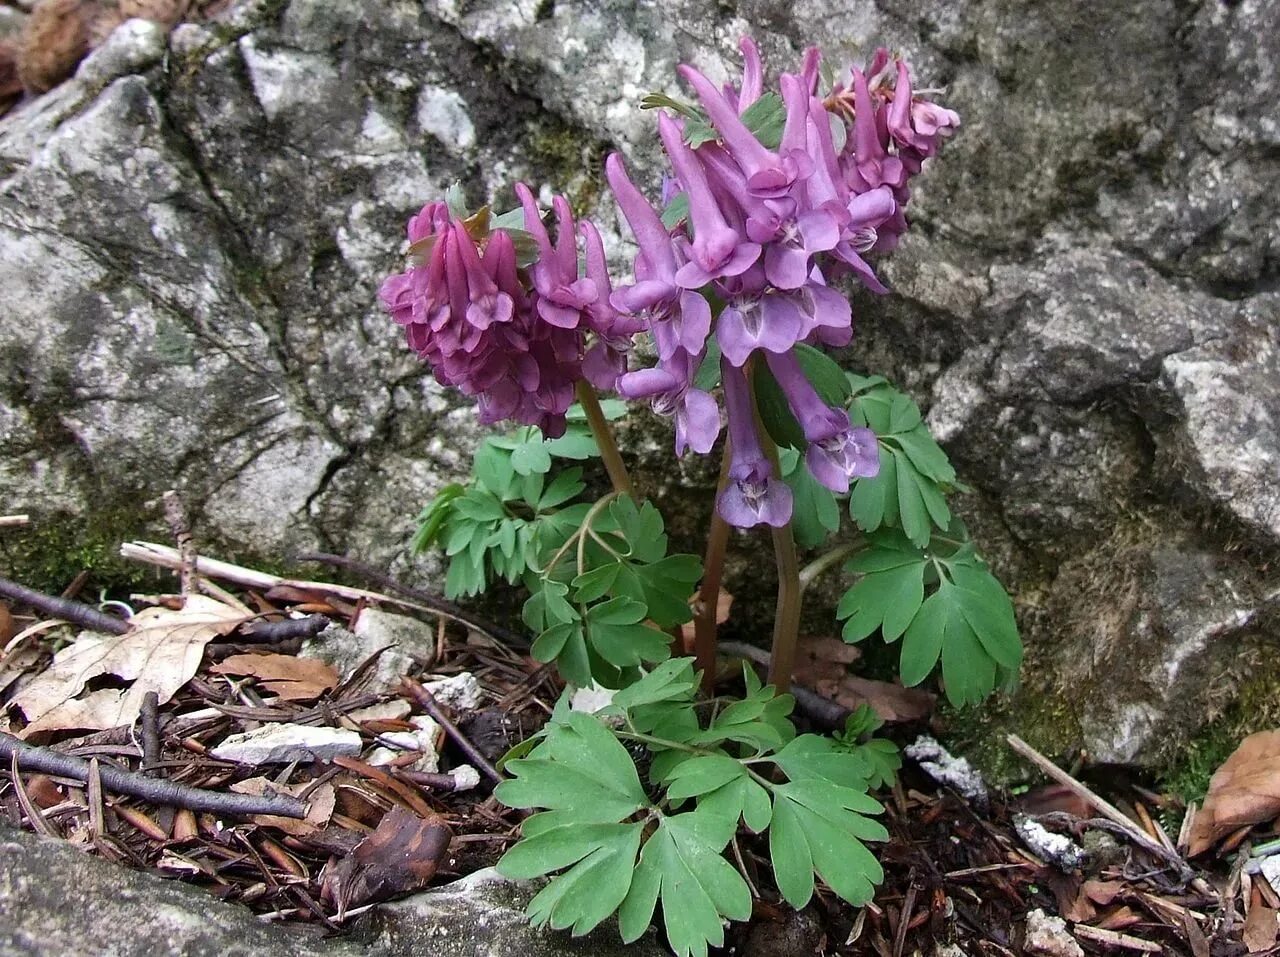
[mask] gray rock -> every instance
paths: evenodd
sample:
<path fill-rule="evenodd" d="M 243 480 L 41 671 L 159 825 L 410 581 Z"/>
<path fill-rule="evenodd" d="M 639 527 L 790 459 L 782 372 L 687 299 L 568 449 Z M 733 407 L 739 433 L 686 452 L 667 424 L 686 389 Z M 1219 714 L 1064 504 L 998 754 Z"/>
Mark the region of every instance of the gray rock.
<path fill-rule="evenodd" d="M 217 759 L 252 765 L 318 760 L 329 761 L 338 756 L 356 756 L 363 748 L 361 737 L 357 732 L 343 728 L 316 727 L 285 723 L 271 723 L 250 731 L 230 735 L 209 752 Z"/>
<path fill-rule="evenodd" d="M 174 954 L 195 957 L 409 957 L 420 954 L 501 957 L 573 957 L 579 955 L 654 957 L 667 953 L 650 937 L 624 948 L 612 923 L 583 938 L 529 927 L 521 915 L 537 885 L 508 883 L 491 871 L 482 871 L 462 880 L 374 909 L 346 936 L 331 940 L 302 928 L 262 922 L 246 908 L 220 901 L 203 890 L 114 865 L 83 853 L 68 843 L 41 838 L 0 824 L 0 953 L 6 957 L 151 957 Z"/>
<path fill-rule="evenodd" d="M 331 625 L 315 637 L 305 642 L 300 652 L 301 656 L 321 659 L 334 666 L 345 679 L 375 654 L 381 652 L 369 676 L 369 691 L 386 692 L 399 685 L 401 678 L 420 665 L 431 661 L 435 654 L 436 641 L 434 628 L 418 620 L 367 606 L 361 612 L 352 631 L 338 625 Z"/>
<path fill-rule="evenodd" d="M 451 884 L 380 907 L 358 924 L 350 938 L 376 954 L 430 954 L 436 957 L 562 957 L 587 954 L 593 957 L 666 957 L 670 952 L 658 945 L 652 934 L 630 945 L 623 945 L 611 921 L 582 938 L 573 938 L 563 933 L 530 927 L 522 913 L 538 887 L 534 883 L 506 881 L 493 869 L 483 869 Z"/>
<path fill-rule="evenodd" d="M 651 185 L 661 170 L 650 121 L 634 104 L 645 91 L 678 92 L 673 65 L 691 60 L 720 78 L 736 70 L 737 37 L 755 32 L 774 71 L 816 42 L 836 61 L 863 60 L 877 42 L 907 53 L 923 84 L 942 85 L 966 124 L 924 175 L 912 203 L 913 233 L 883 267 L 894 296 L 855 295 L 859 334 L 849 364 L 888 374 L 919 398 L 974 494 L 956 503 L 1015 596 L 1030 649 L 1025 688 L 1009 719 L 1031 741 L 1144 761 L 1176 747 L 1250 675 L 1241 660 L 1273 657 L 1280 586 L 1280 349 L 1280 131 L 1273 106 L 1280 94 L 1280 6 L 1265 1 L 1111 4 L 1100 0 L 878 2 L 668 0 L 559 5 L 528 2 L 257 0 L 237 4 L 220 22 L 178 27 L 161 63 L 150 40 L 126 32 L 85 63 L 79 77 L 0 120 L 0 479 L 11 510 L 33 512 L 37 523 L 4 539 L 15 573 L 55 573 L 52 551 L 107 552 L 149 520 L 139 505 L 173 485 L 184 490 L 205 549 L 249 561 L 315 546 L 354 554 L 437 585 L 438 560 L 404 557 L 414 512 L 438 487 L 461 476 L 481 431 L 466 404 L 425 375 L 373 301 L 380 277 L 401 264 L 405 215 L 458 179 L 472 198 L 508 203 L 513 179 L 566 191 L 584 211 L 597 204 L 612 256 L 624 263 L 628 249 L 600 183 L 600 156 L 616 145 Z M 626 430 L 639 475 L 669 503 L 675 540 L 691 543 L 716 474 L 713 464 L 670 460 L 669 441 L 643 422 Z M 770 584 L 749 546 L 741 548 L 727 585 L 747 630 L 768 631 Z M 813 590 L 805 627 L 829 629 L 832 593 Z M 699 508 L 674 503 L 679 486 Z"/>

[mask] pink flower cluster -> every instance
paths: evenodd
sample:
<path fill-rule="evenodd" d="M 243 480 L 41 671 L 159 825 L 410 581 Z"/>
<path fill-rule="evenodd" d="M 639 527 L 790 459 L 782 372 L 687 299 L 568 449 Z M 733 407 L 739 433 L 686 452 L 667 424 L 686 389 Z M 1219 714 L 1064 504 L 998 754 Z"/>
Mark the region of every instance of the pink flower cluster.
<path fill-rule="evenodd" d="M 560 196 L 552 201 L 557 223 L 557 239 L 553 244 L 529 188 L 519 183 L 515 189 L 524 209 L 524 227 L 538 247 L 538 260 L 526 270 L 518 267 L 515 243 L 507 230 L 489 228 L 480 220 L 464 221 L 452 214 L 444 202 L 430 203 L 408 222 L 410 248 L 424 252 L 424 262 L 384 281 L 379 294 L 384 307 L 406 331 L 409 345 L 430 365 L 437 380 L 477 399 L 481 422 L 508 420 L 539 426 L 548 437 L 562 436 L 577 383 L 585 377 L 600 389 L 612 389 L 626 364 L 625 353 L 641 323 L 618 313 L 610 304 L 611 287 L 600 234 L 590 221 L 575 225 L 568 203 Z M 585 246 L 585 275 L 579 275 L 577 235 Z"/>
<path fill-rule="evenodd" d="M 731 481 L 718 502 L 722 516 L 736 526 L 784 525 L 791 515 L 791 492 L 774 472 L 760 446 L 751 416 L 747 363 L 757 355 L 777 379 L 806 435 L 808 468 L 819 482 L 838 492 L 848 491 L 850 480 L 878 473 L 878 448 L 871 430 L 852 428 L 846 411 L 825 406 L 805 377 L 793 352 L 798 343 L 841 347 L 852 339 L 852 317 L 848 299 L 829 285 L 829 279 L 850 272 L 875 293 L 887 292 L 863 255 L 892 249 L 907 226 L 902 210 L 910 196 L 908 181 L 958 124 L 957 115 L 913 94 L 907 66 L 880 49 L 866 72 L 852 68 L 849 85 L 838 84 L 824 97 L 818 91 L 820 53 L 808 50 L 799 73 L 781 75 L 779 86 L 786 119 L 776 149 L 765 146 L 744 120 L 744 113 L 764 95 L 762 64 L 754 42 L 743 39 L 744 73 L 739 86 L 719 88 L 691 66 L 680 67 L 718 138 L 690 147 L 686 121 L 662 112 L 658 131 L 678 186 L 688 200 L 688 217 L 671 231 L 630 180 L 616 154 L 606 161 L 607 179 L 640 247 L 634 263 L 635 282 L 612 293 L 611 304 L 652 331 L 657 346 L 658 366 L 621 375 L 617 389 L 626 398 L 648 398 L 676 419 L 676 451 L 709 452 L 721 428 L 715 399 L 692 384 L 713 333 L 721 351 L 721 375 L 732 443 Z M 713 319 L 711 300 L 724 304 Z"/>

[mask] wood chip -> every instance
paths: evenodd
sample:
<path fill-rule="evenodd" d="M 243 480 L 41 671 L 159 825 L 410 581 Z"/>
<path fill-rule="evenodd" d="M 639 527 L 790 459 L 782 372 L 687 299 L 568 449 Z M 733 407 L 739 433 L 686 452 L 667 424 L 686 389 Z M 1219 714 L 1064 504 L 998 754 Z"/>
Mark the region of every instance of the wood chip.
<path fill-rule="evenodd" d="M 1101 944 L 1131 951 L 1156 954 L 1163 953 L 1163 948 L 1161 944 L 1114 931 L 1088 925 L 1078 924 L 1073 929 L 1074 934 L 1079 938 L 1092 941 Z"/>

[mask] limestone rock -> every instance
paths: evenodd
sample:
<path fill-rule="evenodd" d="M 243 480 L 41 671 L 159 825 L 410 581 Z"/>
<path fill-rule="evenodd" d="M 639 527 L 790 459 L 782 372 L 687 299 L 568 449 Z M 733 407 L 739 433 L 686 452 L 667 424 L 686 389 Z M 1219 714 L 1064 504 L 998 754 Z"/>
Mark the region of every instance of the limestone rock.
<path fill-rule="evenodd" d="M 536 883 L 508 881 L 492 869 L 482 869 L 456 882 L 378 908 L 360 921 L 350 933 L 351 942 L 369 947 L 372 954 L 430 954 L 434 957 L 471 957 L 479 952 L 491 957 L 570 957 L 574 954 L 595 957 L 661 957 L 669 952 L 657 944 L 653 933 L 630 945 L 623 945 L 612 919 L 585 937 L 573 937 L 544 928 L 531 928 L 524 917 L 524 907 L 540 887 Z M 479 939 L 484 949 L 476 948 Z"/>
<path fill-rule="evenodd" d="M 1280 609 L 1280 348 L 1280 131 L 1273 106 L 1280 96 L 1280 6 L 1265 0 L 1179 5 L 1144 0 L 1122 7 L 1100 0 L 925 0 L 911 7 L 804 0 L 605 2 L 583 5 L 437 0 L 243 0 L 211 23 L 177 26 L 162 70 L 151 47 L 80 76 L 0 119 L 0 479 L 13 508 L 36 516 L 32 528 L 4 538 L 15 574 L 50 568 L 52 551 L 110 552 L 148 520 L 138 505 L 176 485 L 199 520 L 208 551 L 247 561 L 315 547 L 346 552 L 438 588 L 439 560 L 405 557 L 414 512 L 439 487 L 462 476 L 481 433 L 468 404 L 426 376 L 374 302 L 379 279 L 402 264 L 405 217 L 459 179 L 474 203 L 495 194 L 503 205 L 516 178 L 565 192 L 586 212 L 596 205 L 613 260 L 624 265 L 631 249 L 600 183 L 600 157 L 616 146 L 651 187 L 661 171 L 650 117 L 634 107 L 646 91 L 680 93 L 673 66 L 692 61 L 720 80 L 737 70 L 737 37 L 753 31 L 775 72 L 816 43 L 837 63 L 864 62 L 877 42 L 906 53 L 923 85 L 942 86 L 965 126 L 919 180 L 907 242 L 881 265 L 893 296 L 854 295 L 858 333 L 848 365 L 887 374 L 917 397 L 973 494 L 955 503 L 1016 598 L 1029 650 L 1024 686 L 1008 720 L 1030 739 L 1140 762 L 1177 745 L 1245 678 L 1242 661 L 1272 658 Z M 670 506 L 673 537 L 691 539 L 716 480 L 714 463 L 670 458 L 670 438 L 639 421 L 625 435 L 637 473 Z M 771 586 L 750 548 L 742 548 L 726 582 L 746 628 L 767 632 Z M 831 628 L 832 592 L 811 590 L 805 628 Z M 383 680 L 397 679 L 408 659 L 388 658 Z"/>
<path fill-rule="evenodd" d="M 484 954 L 493 957 L 575 957 L 579 955 L 659 957 L 667 952 L 656 944 L 653 934 L 624 948 L 612 920 L 584 939 L 527 925 L 522 912 L 539 885 L 507 882 L 491 870 L 373 909 L 350 934 L 328 940 L 307 929 L 262 922 L 247 908 L 222 902 L 206 891 L 109 863 L 66 844 L 0 826 L 0 953 L 24 957 L 64 957 L 71 954 L 92 954 L 96 957 L 151 957 L 158 954 L 216 954 L 231 957 L 411 957 L 428 953 L 438 957 Z"/>
<path fill-rule="evenodd" d="M 318 760 L 329 761 L 338 756 L 357 756 L 363 747 L 359 733 L 343 728 L 316 727 L 286 723 L 270 723 L 250 731 L 230 735 L 210 751 L 211 756 L 223 760 L 252 765 Z"/>

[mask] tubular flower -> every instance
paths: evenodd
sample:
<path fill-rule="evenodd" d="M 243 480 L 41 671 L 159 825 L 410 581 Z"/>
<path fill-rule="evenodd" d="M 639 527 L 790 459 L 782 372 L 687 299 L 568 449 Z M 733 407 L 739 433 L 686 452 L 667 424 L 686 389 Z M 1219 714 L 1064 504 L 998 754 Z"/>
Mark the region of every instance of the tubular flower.
<path fill-rule="evenodd" d="M 632 337 L 645 326 L 641 320 L 613 308 L 602 242 L 594 226 L 586 221 L 576 228 L 567 203 L 559 196 L 553 202 L 558 230 L 553 244 L 528 187 L 515 187 L 524 211 L 524 226 L 539 251 L 535 263 L 520 269 L 513 239 L 505 229 L 489 229 L 487 215 L 461 220 L 442 201 L 428 204 L 408 222 L 410 249 L 423 257 L 418 264 L 385 280 L 378 295 L 395 322 L 405 327 L 408 344 L 431 367 L 436 380 L 476 399 L 480 420 L 486 424 L 506 420 L 538 426 L 550 437 L 562 436 L 577 382 L 586 377 L 599 388 L 611 389 L 624 371 Z M 587 274 L 579 275 L 577 236 L 582 232 Z"/>
<path fill-rule="evenodd" d="M 762 456 L 755 432 L 746 367 L 753 359 L 768 364 L 805 432 L 807 467 L 818 481 L 837 492 L 847 492 L 851 480 L 878 472 L 878 445 L 869 430 L 851 428 L 847 413 L 823 405 L 793 354 L 799 342 L 820 347 L 846 346 L 852 338 L 852 312 L 847 298 L 830 283 L 848 274 L 873 293 L 887 293 L 867 257 L 893 249 L 905 231 L 911 180 L 959 124 L 958 116 L 914 90 L 907 65 L 879 48 L 864 69 L 850 68 L 845 82 L 820 91 L 820 51 L 807 49 L 798 72 L 780 76 L 777 94 L 766 90 L 758 48 L 744 37 L 741 84 L 718 87 L 691 66 L 680 67 L 716 137 L 691 147 L 684 119 L 660 113 L 658 130 L 674 176 L 664 177 L 663 206 L 682 193 L 688 205 L 684 219 L 670 229 L 629 178 L 616 154 L 606 162 L 606 177 L 637 242 L 633 283 L 617 287 L 608 304 L 654 334 L 658 366 L 621 375 L 618 390 L 626 397 L 651 399 L 658 410 L 677 418 L 677 451 L 709 449 L 720 429 L 719 413 L 710 394 L 691 385 L 711 339 L 720 347 L 727 422 L 733 445 L 730 482 L 719 502 L 721 515 L 736 525 L 783 524 L 790 513 L 790 493 Z M 765 142 L 751 127 L 771 109 L 772 140 Z"/>

